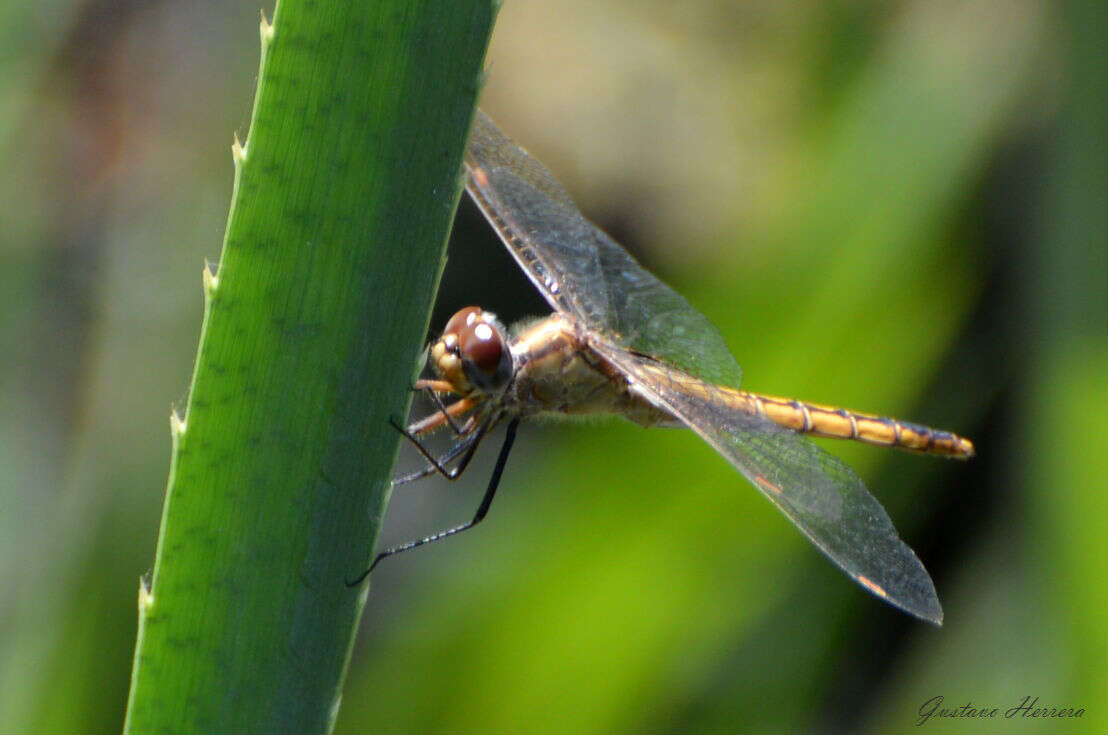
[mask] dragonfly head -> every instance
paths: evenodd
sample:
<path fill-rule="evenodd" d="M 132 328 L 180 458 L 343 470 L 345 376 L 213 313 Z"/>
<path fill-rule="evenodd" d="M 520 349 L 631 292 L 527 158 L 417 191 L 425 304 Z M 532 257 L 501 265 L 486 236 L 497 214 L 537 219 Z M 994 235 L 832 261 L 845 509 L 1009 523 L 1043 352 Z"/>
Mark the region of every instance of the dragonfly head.
<path fill-rule="evenodd" d="M 495 394 L 503 391 L 511 380 L 513 369 L 512 357 L 506 332 L 494 314 L 472 306 L 458 311 L 447 323 L 440 338 L 433 344 L 430 355 L 432 366 L 442 379 L 450 383 L 459 395 L 467 395 L 475 391 L 487 394 Z"/>

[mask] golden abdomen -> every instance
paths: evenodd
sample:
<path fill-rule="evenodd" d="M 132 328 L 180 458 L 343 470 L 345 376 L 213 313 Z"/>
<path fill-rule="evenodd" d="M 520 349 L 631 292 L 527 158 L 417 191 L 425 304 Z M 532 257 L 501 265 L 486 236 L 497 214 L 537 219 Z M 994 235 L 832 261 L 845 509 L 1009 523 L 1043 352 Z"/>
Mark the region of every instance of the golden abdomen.
<path fill-rule="evenodd" d="M 675 425 L 674 417 L 630 393 L 626 379 L 580 340 L 567 321 L 556 315 L 534 325 L 519 336 L 511 349 L 520 359 L 511 393 L 512 400 L 526 416 L 546 412 L 573 415 L 596 413 L 616 413 L 644 426 Z M 762 416 L 778 425 L 795 431 L 823 437 L 848 439 L 920 452 L 963 458 L 974 456 L 974 445 L 968 440 L 949 432 L 881 416 L 783 398 L 761 395 L 710 384 L 660 365 L 645 369 L 659 371 L 658 384 L 727 405 L 732 411 Z"/>

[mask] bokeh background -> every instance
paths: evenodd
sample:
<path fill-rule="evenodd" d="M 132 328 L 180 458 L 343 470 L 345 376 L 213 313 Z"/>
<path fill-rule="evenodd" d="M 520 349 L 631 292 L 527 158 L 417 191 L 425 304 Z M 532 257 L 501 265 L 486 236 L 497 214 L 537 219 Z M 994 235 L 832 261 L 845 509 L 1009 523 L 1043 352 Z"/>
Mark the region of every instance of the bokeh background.
<path fill-rule="evenodd" d="M 1030 695 L 1041 705 L 1088 709 L 1082 720 L 930 721 L 925 727 L 950 732 L 1104 732 L 1108 724 L 1108 496 L 1108 10 L 1100 3 L 1011 0 L 656 1 L 506 0 L 490 52 L 484 108 L 558 175 L 586 212 L 715 321 L 743 365 L 746 387 L 927 422 L 974 438 L 980 456 L 966 464 L 824 442 L 860 472 L 933 575 L 947 616 L 938 630 L 878 603 L 836 570 L 708 447 L 683 431 L 645 431 L 619 421 L 525 427 L 489 521 L 473 533 L 388 562 L 375 577 L 337 728 L 340 733 L 911 732 L 926 700 L 1009 709 Z M 52 0 L 0 8 L 0 588 L 0 733 L 114 733 L 121 729 L 134 643 L 138 578 L 151 567 L 168 466 L 170 407 L 184 403 L 202 315 L 201 265 L 218 258 L 232 184 L 231 133 L 246 135 L 258 62 L 257 2 Z M 470 206 L 463 201 L 433 327 L 474 301 L 510 320 L 542 314 L 545 308 Z M 460 521 L 475 508 L 493 457 L 484 456 L 459 484 L 430 480 L 395 493 L 383 541 L 399 542 Z"/>

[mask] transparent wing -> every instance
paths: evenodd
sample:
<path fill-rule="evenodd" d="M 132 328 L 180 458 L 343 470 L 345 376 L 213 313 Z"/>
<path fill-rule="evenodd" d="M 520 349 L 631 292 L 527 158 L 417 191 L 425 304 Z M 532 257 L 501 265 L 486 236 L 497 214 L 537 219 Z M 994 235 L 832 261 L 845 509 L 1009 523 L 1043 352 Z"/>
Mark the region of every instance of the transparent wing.
<path fill-rule="evenodd" d="M 668 412 L 693 429 L 759 489 L 775 505 L 836 564 L 870 592 L 917 617 L 940 625 L 942 610 L 931 579 L 916 555 L 899 537 L 888 515 L 850 468 L 803 437 L 760 416 L 731 409 L 718 389 L 644 357 L 629 354 L 617 346 L 599 343 L 592 347 L 628 377 L 634 391 L 652 404 Z"/>
<path fill-rule="evenodd" d="M 571 317 L 612 344 L 653 357 L 711 383 L 738 387 L 742 373 L 716 328 L 684 298 L 641 267 L 619 244 L 586 219 L 547 169 L 502 133 L 482 111 L 478 111 L 465 161 L 467 172 L 467 190 L 522 268 L 554 309 Z"/>

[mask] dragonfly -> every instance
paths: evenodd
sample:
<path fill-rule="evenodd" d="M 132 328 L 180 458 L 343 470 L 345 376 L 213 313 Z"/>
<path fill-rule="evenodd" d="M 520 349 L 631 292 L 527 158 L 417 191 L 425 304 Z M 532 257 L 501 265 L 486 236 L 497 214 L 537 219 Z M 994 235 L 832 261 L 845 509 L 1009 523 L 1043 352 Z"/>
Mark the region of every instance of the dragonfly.
<path fill-rule="evenodd" d="M 370 568 L 348 585 L 359 585 L 384 558 L 470 529 L 487 517 L 521 420 L 539 415 L 613 413 L 642 425 L 687 427 L 700 436 L 788 518 L 821 552 L 870 593 L 917 618 L 939 625 L 943 614 L 932 580 L 916 555 L 899 537 L 886 511 L 849 467 L 802 435 L 841 438 L 965 460 L 975 454 L 972 442 L 953 433 L 876 415 L 739 390 L 741 371 L 718 330 L 683 297 L 639 265 L 627 251 L 583 215 L 551 173 L 499 129 L 486 114 L 478 110 L 464 162 L 467 191 L 520 267 L 553 309 L 552 315 L 519 331 L 509 331 L 493 313 L 472 305 L 455 313 L 430 348 L 428 360 L 434 377 L 417 381 L 414 387 L 429 394 L 438 410 L 406 427 L 393 423 L 428 460 L 424 468 L 394 480 L 396 486 L 436 473 L 454 480 L 464 472 L 482 439 L 497 425 L 507 421 L 504 441 L 478 510 L 470 522 L 379 552 Z M 457 442 L 438 457 L 425 447 L 421 438 L 449 426 Z"/>

